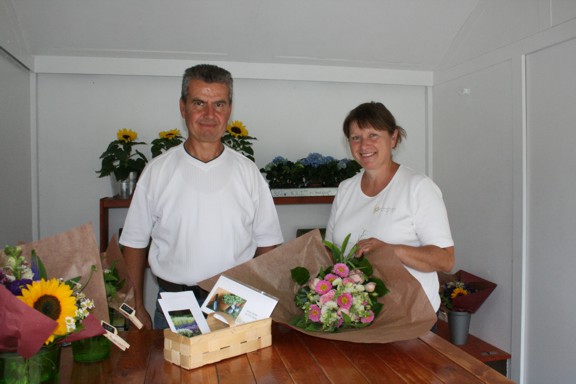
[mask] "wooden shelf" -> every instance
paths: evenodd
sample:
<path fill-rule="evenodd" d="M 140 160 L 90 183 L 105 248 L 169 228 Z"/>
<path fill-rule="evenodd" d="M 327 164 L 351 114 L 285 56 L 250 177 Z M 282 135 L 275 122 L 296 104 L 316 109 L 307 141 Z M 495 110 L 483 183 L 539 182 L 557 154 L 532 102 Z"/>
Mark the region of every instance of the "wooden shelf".
<path fill-rule="evenodd" d="M 100 206 L 100 252 L 105 252 L 108 246 L 109 232 L 109 209 L 120 208 L 129 208 L 132 199 L 122 199 L 115 197 L 105 197 L 100 199 L 99 208 Z"/>
<path fill-rule="evenodd" d="M 511 357 L 510 354 L 486 342 L 471 334 L 469 334 L 467 343 L 463 345 L 457 345 L 457 347 L 506 376 L 508 367 L 508 361 Z M 436 334 L 446 340 L 450 341 L 450 334 L 448 324 L 443 320 L 438 320 L 437 325 L 437 330 Z"/>
<path fill-rule="evenodd" d="M 287 197 L 274 197 L 274 203 L 277 205 L 302 204 L 330 204 L 334 201 L 334 196 L 291 196 Z"/>

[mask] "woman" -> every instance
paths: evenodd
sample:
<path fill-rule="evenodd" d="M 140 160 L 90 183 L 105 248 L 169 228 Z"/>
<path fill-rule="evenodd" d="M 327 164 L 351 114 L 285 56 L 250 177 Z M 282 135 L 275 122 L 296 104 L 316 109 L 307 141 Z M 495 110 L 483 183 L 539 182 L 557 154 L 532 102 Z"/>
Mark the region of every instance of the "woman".
<path fill-rule="evenodd" d="M 350 243 L 358 245 L 357 256 L 382 248 L 391 248 L 406 268 L 421 284 L 435 311 L 440 307 L 439 286 L 437 271 L 448 272 L 454 267 L 454 248 L 447 215 L 441 192 L 431 179 L 393 161 L 392 152 L 406 135 L 405 130 L 397 125 L 394 117 L 382 103 L 371 102 L 362 104 L 351 111 L 343 123 L 343 131 L 349 142 L 351 152 L 355 160 L 362 166 L 363 170 L 355 176 L 340 183 L 333 205 L 326 232 L 326 240 L 339 245 L 350 232 Z"/>

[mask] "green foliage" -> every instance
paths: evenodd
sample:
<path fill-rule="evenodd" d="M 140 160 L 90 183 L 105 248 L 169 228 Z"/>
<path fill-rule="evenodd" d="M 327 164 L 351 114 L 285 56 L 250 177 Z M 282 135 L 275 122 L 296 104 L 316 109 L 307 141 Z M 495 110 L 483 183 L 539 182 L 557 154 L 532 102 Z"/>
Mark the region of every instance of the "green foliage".
<path fill-rule="evenodd" d="M 118 291 L 124 287 L 125 283 L 125 279 L 120 280 L 118 271 L 116 267 L 118 260 L 114 260 L 111 265 L 109 269 L 105 269 L 103 275 L 107 300 L 110 302 L 111 300 L 116 299 Z"/>
<path fill-rule="evenodd" d="M 258 140 L 254 137 L 248 136 L 235 136 L 227 132 L 221 137 L 221 142 L 225 145 L 241 153 L 248 158 L 253 161 L 255 161 L 254 155 L 254 151 L 252 147 L 252 140 Z"/>
<path fill-rule="evenodd" d="M 245 300 L 242 298 L 236 295 L 232 294 L 224 294 L 223 297 L 223 301 L 225 304 L 232 305 L 237 305 L 242 304 Z"/>
<path fill-rule="evenodd" d="M 160 132 L 160 137 L 156 139 L 151 142 L 151 149 L 152 157 L 154 158 L 173 147 L 174 147 L 182 143 L 183 139 L 178 130 L 173 130 L 166 132 Z"/>
<path fill-rule="evenodd" d="M 302 285 L 306 284 L 310 278 L 310 274 L 308 270 L 306 268 L 302 267 L 297 267 L 291 270 L 291 276 L 292 278 L 297 284 Z"/>
<path fill-rule="evenodd" d="M 355 160 L 345 159 L 338 160 L 330 156 L 324 156 L 317 153 L 311 153 L 306 157 L 293 162 L 283 157 L 279 156 L 275 158 L 263 168 L 259 170 L 266 175 L 270 188 L 294 188 L 317 187 L 337 187 L 340 182 L 355 175 L 361 168 Z"/>
<path fill-rule="evenodd" d="M 34 249 L 31 252 L 31 261 L 32 269 L 37 271 L 38 279 L 43 279 L 47 280 L 48 279 L 46 269 L 42 261 Z"/>
<path fill-rule="evenodd" d="M 104 151 L 100 157 L 101 161 L 101 169 L 98 171 L 99 177 L 104 177 L 113 174 L 117 180 L 126 180 L 131 172 L 136 172 L 140 174 L 144 168 L 148 160 L 144 154 L 133 148 L 136 145 L 146 144 L 143 142 L 139 142 L 119 140 L 115 140 L 109 144 L 109 145 L 105 152 Z"/>

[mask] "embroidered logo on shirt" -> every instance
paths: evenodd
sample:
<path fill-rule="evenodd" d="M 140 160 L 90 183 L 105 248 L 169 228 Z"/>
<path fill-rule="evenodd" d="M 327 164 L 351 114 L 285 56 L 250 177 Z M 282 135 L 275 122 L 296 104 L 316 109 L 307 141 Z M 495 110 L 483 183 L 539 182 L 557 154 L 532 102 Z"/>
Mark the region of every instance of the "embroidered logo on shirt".
<path fill-rule="evenodd" d="M 382 215 L 380 214 L 388 215 L 392 214 L 395 210 L 395 208 L 393 207 L 382 207 L 378 205 L 374 207 L 373 214 L 377 215 L 375 214 Z"/>

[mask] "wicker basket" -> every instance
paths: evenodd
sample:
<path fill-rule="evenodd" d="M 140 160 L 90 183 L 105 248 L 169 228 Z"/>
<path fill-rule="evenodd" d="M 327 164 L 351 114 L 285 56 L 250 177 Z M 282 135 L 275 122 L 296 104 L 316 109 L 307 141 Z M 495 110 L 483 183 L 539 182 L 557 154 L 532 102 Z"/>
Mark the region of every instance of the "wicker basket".
<path fill-rule="evenodd" d="M 165 360 L 187 369 L 191 369 L 257 350 L 272 345 L 271 328 L 271 318 L 265 319 L 230 327 L 219 321 L 209 316 L 208 322 L 212 332 L 202 335 L 189 338 L 173 332 L 169 329 L 164 329 L 164 356 Z"/>

